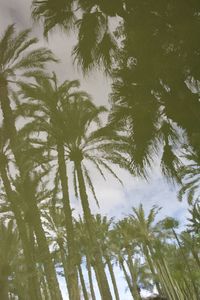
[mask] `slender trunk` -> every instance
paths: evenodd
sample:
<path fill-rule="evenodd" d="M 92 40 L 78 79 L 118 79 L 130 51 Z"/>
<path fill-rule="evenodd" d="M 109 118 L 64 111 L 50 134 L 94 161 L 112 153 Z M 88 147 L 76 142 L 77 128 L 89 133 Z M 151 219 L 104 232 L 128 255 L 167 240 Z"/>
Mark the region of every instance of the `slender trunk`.
<path fill-rule="evenodd" d="M 133 298 L 134 300 L 135 298 L 135 296 L 133 288 L 131 283 L 130 278 L 128 274 L 124 265 L 124 263 L 122 259 L 119 259 L 119 262 L 125 276 L 125 278 L 127 282 L 129 289 Z"/>
<path fill-rule="evenodd" d="M 102 254 L 99 246 L 96 240 L 95 232 L 94 231 L 93 220 L 91 212 L 89 205 L 88 198 L 86 191 L 86 188 L 84 179 L 81 166 L 81 161 L 75 161 L 75 166 L 79 185 L 79 189 L 82 207 L 83 208 L 84 216 L 91 243 L 91 246 L 94 252 L 95 267 L 96 277 L 98 277 L 99 283 L 99 288 L 102 296 L 102 300 L 111 300 L 112 296 L 110 290 L 103 263 L 102 258 Z"/>
<path fill-rule="evenodd" d="M 163 294 L 159 283 L 157 277 L 158 277 L 155 270 L 152 260 L 151 256 L 150 256 L 148 247 L 145 245 L 144 244 L 143 251 L 149 266 L 151 272 L 153 276 L 153 280 L 155 285 L 156 285 L 157 290 L 160 296 L 161 295 Z"/>
<path fill-rule="evenodd" d="M 27 272 L 27 277 L 29 294 L 31 298 L 31 299 L 36 300 L 40 299 L 40 297 L 38 293 L 38 287 L 39 287 L 36 268 L 35 261 L 33 260 L 32 251 L 29 240 L 28 239 L 25 221 L 23 220 L 20 209 L 17 204 L 16 200 L 9 181 L 6 170 L 1 160 L 0 163 L 0 172 L 3 183 L 7 197 L 8 201 L 10 202 L 11 208 L 14 214 L 19 233 L 20 238 L 22 243 L 23 252 L 24 254 Z"/>
<path fill-rule="evenodd" d="M 161 272 L 156 258 L 155 257 L 154 249 L 153 248 L 151 243 L 147 242 L 147 250 L 149 250 L 150 256 L 153 260 L 154 265 L 158 274 L 159 281 L 161 286 L 162 295 L 166 296 L 167 295 L 168 295 L 165 284 L 163 282 L 162 277 L 163 279 Z"/>
<path fill-rule="evenodd" d="M 69 292 L 70 300 L 80 300 L 80 296 L 78 284 L 77 261 L 76 263 L 77 257 L 77 251 L 75 245 L 73 220 L 72 215 L 72 211 L 70 206 L 68 186 L 68 179 L 67 175 L 65 159 L 64 154 L 64 149 L 63 145 L 58 143 L 57 149 L 58 157 L 59 174 L 60 176 L 62 190 L 63 196 L 63 203 L 65 218 L 65 223 L 67 235 L 68 245 L 68 258 L 67 262 L 68 270 L 68 279 L 67 277 L 68 283 L 68 288 Z"/>
<path fill-rule="evenodd" d="M 135 271 L 130 250 L 129 248 L 125 249 L 127 250 L 128 258 L 128 262 L 127 264 L 131 275 L 132 281 L 132 285 L 134 292 L 135 297 L 133 298 L 136 300 L 142 300 L 138 287 L 137 282 L 137 275 Z"/>
<path fill-rule="evenodd" d="M 30 205 L 31 213 L 34 219 L 35 220 L 32 219 L 35 232 L 38 246 L 40 254 L 40 258 L 44 266 L 44 269 L 49 288 L 49 290 L 52 300 L 58 300 L 62 299 L 61 291 L 60 290 L 58 280 L 56 274 L 55 267 L 52 261 L 51 255 L 49 249 L 45 234 L 44 229 L 43 229 L 40 217 L 36 203 L 35 199 L 30 199 Z"/>
<path fill-rule="evenodd" d="M 24 158 L 23 152 L 20 148 L 20 142 L 17 138 L 17 131 L 15 125 L 15 121 L 8 96 L 7 81 L 1 78 L 0 81 L 0 98 L 2 111 L 4 120 L 4 124 L 7 134 L 10 139 L 10 146 L 15 158 L 15 162 L 20 174 L 21 179 L 24 180 L 22 188 L 22 195 L 23 207 L 25 215 L 28 213 L 31 218 L 33 222 L 35 232 L 40 253 L 43 259 L 44 268 L 49 286 L 50 291 L 52 300 L 58 300 L 62 299 L 62 298 L 54 267 L 50 256 L 49 249 L 47 244 L 46 237 L 42 225 L 39 212 L 34 194 L 31 195 L 32 186 L 31 185 L 31 181 L 26 169 L 23 168 Z"/>
<path fill-rule="evenodd" d="M 60 251 L 61 259 L 64 272 L 66 285 L 68 289 L 68 293 L 70 289 L 69 285 L 68 276 L 68 265 L 67 260 L 64 249 L 63 244 L 63 242 L 62 241 L 58 241 L 58 243 Z"/>
<path fill-rule="evenodd" d="M 89 300 L 89 299 L 85 283 L 84 278 L 82 271 L 81 265 L 79 264 L 78 263 L 78 268 L 80 280 L 82 288 L 83 296 L 84 296 L 84 300 Z"/>
<path fill-rule="evenodd" d="M 188 272 L 190 275 L 191 280 L 194 291 L 197 298 L 197 300 L 199 296 L 198 289 L 196 286 L 192 271 L 188 262 L 188 260 L 185 254 L 181 244 L 177 235 L 174 229 L 172 227 L 172 231 L 177 242 L 182 255 L 182 257 L 185 263 L 188 270 Z"/>
<path fill-rule="evenodd" d="M 92 300 L 96 300 L 96 298 L 94 290 L 92 275 L 92 269 L 89 257 L 87 256 L 86 255 L 86 259 L 88 274 L 89 281 L 91 296 Z"/>
<path fill-rule="evenodd" d="M 29 254 L 32 254 L 32 258 L 31 259 L 35 262 L 37 262 L 35 247 L 35 240 L 34 233 L 34 229 L 31 225 L 29 226 L 28 227 L 29 234 L 30 246 L 32 251 L 30 251 L 31 253 Z M 42 299 L 41 289 L 38 278 L 36 278 L 37 280 L 37 286 L 36 284 L 37 290 L 38 300 Z M 35 269 L 35 271 L 35 277 L 37 274 Z"/>
<path fill-rule="evenodd" d="M 108 256 L 105 256 L 106 262 L 108 266 L 109 271 L 111 278 L 111 279 L 113 286 L 115 297 L 116 300 L 120 300 L 119 293 L 117 286 L 115 275 L 113 269 L 113 267 Z"/>

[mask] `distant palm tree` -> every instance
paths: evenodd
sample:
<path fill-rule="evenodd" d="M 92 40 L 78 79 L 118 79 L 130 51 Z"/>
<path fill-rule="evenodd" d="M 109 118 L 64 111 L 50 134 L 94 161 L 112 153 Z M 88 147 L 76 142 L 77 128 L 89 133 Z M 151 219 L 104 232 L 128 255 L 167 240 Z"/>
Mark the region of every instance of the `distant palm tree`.
<path fill-rule="evenodd" d="M 43 73 L 43 69 L 48 62 L 56 60 L 50 50 L 44 48 L 40 48 L 29 51 L 29 47 L 34 46 L 37 42 L 37 38 L 29 38 L 30 30 L 26 30 L 22 31 L 18 34 L 15 33 L 14 25 L 9 25 L 0 41 L 0 103 L 3 115 L 4 124 L 6 133 L 10 141 L 10 147 L 14 155 L 16 165 L 20 173 L 21 179 L 24 179 L 22 193 L 21 195 L 24 202 L 24 207 L 27 207 L 26 199 L 29 198 L 28 212 L 34 214 L 34 228 L 39 246 L 45 257 L 44 265 L 52 297 L 59 300 L 62 298 L 55 272 L 51 259 L 43 228 L 42 227 L 40 216 L 36 201 L 34 195 L 30 195 L 31 187 L 30 174 L 24 169 L 23 165 L 25 162 L 23 152 L 20 147 L 22 142 L 18 137 L 18 136 L 15 124 L 15 119 L 11 104 L 11 100 L 9 92 L 10 88 L 10 84 L 13 80 L 18 81 L 21 76 L 29 77 L 34 73 Z M 37 299 L 37 294 L 36 296 L 34 291 L 31 292 L 33 299 Z M 25 215 L 28 213 L 25 210 Z"/>
<path fill-rule="evenodd" d="M 193 205 L 189 210 L 190 214 L 190 218 L 188 219 L 189 223 L 188 228 L 190 232 L 194 232 L 197 236 L 197 238 L 200 231 L 200 204 L 198 200 L 197 202 L 193 204 Z M 199 240 L 200 242 L 200 238 L 199 236 Z"/>
<path fill-rule="evenodd" d="M 98 214 L 94 216 L 94 220 L 93 223 L 95 227 L 96 237 L 98 241 L 102 251 L 103 257 L 105 259 L 105 263 L 108 267 L 114 291 L 115 297 L 116 300 L 120 300 L 118 288 L 112 262 L 113 258 L 112 247 L 112 242 L 110 239 L 110 234 L 109 236 L 110 230 L 111 225 L 112 227 L 113 218 L 109 218 L 105 216 L 100 216 L 102 215 Z"/>
<path fill-rule="evenodd" d="M 85 93 L 77 90 L 79 83 L 78 81 L 64 81 L 62 84 L 58 85 L 56 76 L 54 73 L 52 77 L 35 77 L 36 83 L 28 84 L 22 82 L 20 83 L 21 91 L 24 97 L 29 99 L 29 101 L 20 106 L 19 109 L 25 117 L 32 117 L 35 119 L 32 123 L 32 131 L 47 133 L 47 141 L 39 139 L 32 139 L 32 142 L 43 145 L 47 151 L 43 153 L 47 159 L 47 163 L 51 162 L 52 157 L 51 152 L 52 149 L 56 151 L 57 155 L 53 160 L 57 159 L 56 166 L 56 177 L 61 183 L 62 197 L 62 201 L 64 209 L 65 224 L 68 240 L 67 246 L 68 248 L 68 285 L 70 298 L 75 300 L 79 299 L 78 279 L 77 270 L 75 240 L 73 225 L 72 212 L 69 196 L 68 185 L 68 178 L 66 164 L 64 144 L 65 134 L 67 128 L 64 119 L 68 117 L 64 109 L 65 105 L 67 105 L 71 98 L 78 97 L 90 97 Z M 53 169 L 52 164 L 51 167 Z"/>
<path fill-rule="evenodd" d="M 158 276 L 153 259 L 154 247 L 154 243 L 158 233 L 159 233 L 159 227 L 154 224 L 156 216 L 160 210 L 161 209 L 155 206 L 151 209 L 148 215 L 146 217 L 145 214 L 144 209 L 142 204 L 140 204 L 138 208 L 133 208 L 133 214 L 130 215 L 131 221 L 132 219 L 133 230 L 136 234 L 136 238 L 139 242 L 141 246 L 145 256 L 154 279 L 154 282 L 156 286 L 159 293 L 162 294 L 161 288 L 159 283 L 158 280 Z M 163 235 L 165 237 L 164 232 Z"/>
<path fill-rule="evenodd" d="M 182 182 L 182 185 L 179 191 L 178 196 L 178 197 L 180 201 L 186 196 L 187 199 L 189 204 L 191 204 L 197 202 L 200 196 L 199 184 L 200 182 L 200 163 L 199 154 L 194 151 L 186 149 L 185 153 L 183 154 L 185 159 L 189 162 L 185 164 L 185 165 L 179 168 L 178 172 Z"/>

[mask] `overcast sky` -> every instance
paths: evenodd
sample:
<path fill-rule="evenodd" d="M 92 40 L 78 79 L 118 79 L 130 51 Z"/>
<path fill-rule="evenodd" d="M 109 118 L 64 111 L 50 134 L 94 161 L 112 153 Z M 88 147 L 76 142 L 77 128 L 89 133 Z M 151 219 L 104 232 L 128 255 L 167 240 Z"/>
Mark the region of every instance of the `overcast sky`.
<path fill-rule="evenodd" d="M 186 218 L 186 210 L 187 206 L 186 202 L 179 203 L 176 196 L 176 188 L 170 187 L 161 176 L 158 165 L 154 167 L 151 178 L 148 183 L 140 179 L 134 178 L 129 175 L 125 172 L 119 171 L 118 174 L 123 179 L 124 187 L 120 186 L 121 185 L 109 176 L 106 183 L 94 173 L 93 179 L 95 184 L 97 194 L 100 204 L 100 210 L 96 207 L 95 203 L 91 201 L 91 207 L 94 212 L 98 212 L 119 218 L 130 213 L 132 206 L 136 206 L 141 202 L 144 206 L 146 212 L 155 204 L 163 207 L 159 218 L 169 215 L 175 217 L 184 222 Z M 101 74 L 93 72 L 89 77 L 83 78 L 80 72 L 78 72 L 72 63 L 71 53 L 71 49 L 76 40 L 75 35 L 68 37 L 63 33 L 57 31 L 49 36 L 48 42 L 43 39 L 42 32 L 42 27 L 33 24 L 30 15 L 30 10 L 31 0 L 0 0 L 0 29 L 2 33 L 8 25 L 14 23 L 16 24 L 16 30 L 19 30 L 31 27 L 33 35 L 40 39 L 39 45 L 44 45 L 49 47 L 61 61 L 59 64 L 51 66 L 52 70 L 55 70 L 61 80 L 69 79 L 67 80 L 80 79 L 81 83 L 81 87 L 92 95 L 95 102 L 99 105 L 108 105 L 108 95 L 110 91 L 110 80 Z M 72 204 L 76 209 L 77 215 L 80 211 L 80 205 L 75 199 Z M 123 300 L 128 300 L 128 294 L 126 294 Z"/>

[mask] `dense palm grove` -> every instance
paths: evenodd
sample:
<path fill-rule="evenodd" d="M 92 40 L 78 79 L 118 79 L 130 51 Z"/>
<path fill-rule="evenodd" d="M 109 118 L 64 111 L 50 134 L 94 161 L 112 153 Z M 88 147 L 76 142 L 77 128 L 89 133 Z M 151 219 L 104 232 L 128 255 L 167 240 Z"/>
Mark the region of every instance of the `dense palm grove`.
<path fill-rule="evenodd" d="M 200 31 L 200 3 L 196 0 L 187 1 L 119 0 L 43 0 L 34 0 L 31 7 L 33 19 L 42 23 L 45 37 L 56 27 L 66 31 L 66 35 L 73 30 L 77 32 L 78 40 L 72 54 L 74 60 L 85 74 L 95 69 L 103 71 L 112 81 L 111 106 L 110 110 L 102 106 L 96 106 L 88 93 L 79 89 L 79 81 L 60 80 L 52 69 L 58 60 L 48 48 L 38 48 L 38 40 L 31 36 L 30 30 L 19 31 L 11 24 L 0 36 L 0 103 L 2 118 L 0 130 L 0 182 L 1 186 L 0 209 L 0 300 L 16 299 L 31 300 L 62 300 L 59 278 L 63 277 L 70 300 L 95 300 L 100 298 L 104 300 L 126 299 L 126 291 L 122 293 L 116 272 L 120 272 L 132 298 L 136 300 L 144 299 L 141 292 L 147 289 L 152 295 L 151 299 L 180 300 L 198 300 L 200 296 L 200 206 L 198 197 L 200 177 L 200 127 L 199 72 L 200 44 L 198 38 Z M 187 198 L 189 206 L 189 216 L 184 227 L 170 216 L 163 219 L 159 217 L 160 207 L 154 207 L 146 214 L 142 205 L 133 208 L 129 215 L 119 220 L 92 214 L 90 200 L 99 205 L 91 173 L 95 172 L 106 180 L 107 175 L 113 176 L 119 183 L 123 183 L 115 169 L 125 170 L 133 176 L 148 178 L 155 163 L 159 161 L 162 174 L 169 182 L 179 185 L 178 200 Z M 80 201 L 83 214 L 75 219 L 72 204 L 74 197 Z"/>

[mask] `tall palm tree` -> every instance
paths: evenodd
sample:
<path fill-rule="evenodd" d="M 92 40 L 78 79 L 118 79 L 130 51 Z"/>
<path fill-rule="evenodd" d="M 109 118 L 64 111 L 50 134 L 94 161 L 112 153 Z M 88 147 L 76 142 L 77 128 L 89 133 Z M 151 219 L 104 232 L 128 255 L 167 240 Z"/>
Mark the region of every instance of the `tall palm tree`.
<path fill-rule="evenodd" d="M 35 77 L 36 84 L 32 84 L 20 83 L 21 90 L 24 96 L 29 99 L 29 103 L 25 103 L 18 109 L 22 109 L 26 117 L 34 117 L 34 124 L 37 131 L 48 133 L 47 142 L 40 140 L 34 141 L 43 145 L 47 144 L 49 149 L 54 149 L 57 153 L 57 160 L 58 168 L 57 172 L 61 183 L 62 195 L 62 201 L 64 209 L 65 220 L 65 224 L 68 240 L 68 278 L 69 294 L 72 299 L 78 299 L 78 284 L 75 239 L 73 225 L 72 213 L 69 196 L 68 185 L 68 178 L 66 165 L 65 140 L 68 134 L 72 135 L 79 133 L 72 130 L 76 129 L 65 121 L 71 118 L 76 119 L 76 113 L 68 115 L 70 113 L 66 109 L 69 105 L 70 100 L 76 98 L 91 99 L 87 93 L 77 90 L 79 83 L 78 81 L 64 81 L 62 84 L 58 85 L 56 76 L 54 73 L 52 78 L 47 78 Z M 39 117 L 36 113 L 39 112 Z"/>
<path fill-rule="evenodd" d="M 119 300 L 120 298 L 114 271 L 113 268 L 112 261 L 113 257 L 112 250 L 112 243 L 110 239 L 110 229 L 112 225 L 113 221 L 113 218 L 108 219 L 106 216 L 102 216 L 98 214 L 94 216 L 94 223 L 93 221 L 95 228 L 96 236 L 99 242 L 105 261 L 105 263 L 108 267 L 114 291 L 115 297 L 116 300 Z"/>
<path fill-rule="evenodd" d="M 0 147 L 1 151 L 0 152 L 0 177 L 1 177 L 7 201 L 9 204 L 10 208 L 14 215 L 18 229 L 19 233 L 19 238 L 21 239 L 24 256 L 27 270 L 26 269 L 27 274 L 29 290 L 31 297 L 37 296 L 37 299 L 40 299 L 38 287 L 38 283 L 37 274 L 35 263 L 32 254 L 32 250 L 30 246 L 24 218 L 23 217 L 20 205 L 21 200 L 17 201 L 18 199 L 16 192 L 13 191 L 13 187 L 11 185 L 11 181 L 8 174 L 9 154 L 9 145 L 4 126 L 0 129 Z"/>
<path fill-rule="evenodd" d="M 29 198 L 28 213 L 32 212 L 34 215 L 34 229 L 37 237 L 37 241 L 40 248 L 45 257 L 44 264 L 46 270 L 46 274 L 50 288 L 52 299 L 61 299 L 61 293 L 58 284 L 55 272 L 50 256 L 49 251 L 41 221 L 39 212 L 35 198 L 33 194 L 31 194 L 31 185 L 30 174 L 23 168 L 24 159 L 23 150 L 22 152 L 19 146 L 21 141 L 19 140 L 15 124 L 15 118 L 12 110 L 9 92 L 11 82 L 17 76 L 17 80 L 19 80 L 18 75 L 23 76 L 31 76 L 32 73 L 39 73 L 43 72 L 43 69 L 47 62 L 56 61 L 52 53 L 45 48 L 40 48 L 29 51 L 29 47 L 34 46 L 37 42 L 37 38 L 29 38 L 30 30 L 25 30 L 16 35 L 14 25 L 9 25 L 0 41 L 0 63 L 1 67 L 0 72 L 0 103 L 3 115 L 4 124 L 6 133 L 10 141 L 10 146 L 14 155 L 16 165 L 20 173 L 21 179 L 25 178 L 23 184 L 22 194 L 21 195 L 25 205 L 24 207 L 27 207 L 26 199 Z M 25 216 L 27 213 L 27 209 L 25 209 Z M 32 299 L 37 299 L 34 295 Z"/>
<path fill-rule="evenodd" d="M 198 52 L 199 46 L 195 38 L 199 33 L 197 13 L 199 9 L 199 2 L 195 0 L 192 6 L 184 2 L 185 13 L 181 17 L 178 13 L 183 6 L 182 2 L 166 3 L 143 2 L 139 1 L 133 2 L 128 0 L 96 1 L 59 1 L 59 5 L 55 6 L 51 0 L 40 1 L 34 0 L 32 11 L 34 19 L 42 21 L 45 35 L 56 26 L 69 30 L 75 27 L 78 31 L 78 42 L 74 49 L 73 54 L 79 65 L 86 71 L 103 64 L 105 69 L 111 71 L 113 78 L 113 113 L 117 110 L 121 115 L 120 119 L 126 119 L 133 138 L 133 161 L 137 164 L 139 173 L 143 173 L 145 168 L 151 164 L 159 147 L 162 147 L 163 154 L 162 165 L 162 170 L 177 178 L 177 160 L 175 148 L 171 138 L 159 140 L 159 126 L 167 119 L 174 127 L 179 126 L 186 132 L 190 143 L 199 157 L 199 122 L 200 118 L 199 111 L 199 87 L 198 82 L 199 72 L 196 67 L 198 63 Z M 115 37 L 121 46 L 116 56 L 116 42 L 113 36 L 109 18 L 119 15 L 123 20 L 115 32 Z M 187 18 L 188 30 L 183 33 L 183 28 L 175 25 L 183 23 Z M 141 18 L 145 18 L 142 31 L 141 30 Z M 144 49 L 144 43 L 149 44 Z M 177 39 L 173 39 L 176 32 Z M 119 19 L 115 18 L 117 24 Z M 169 23 L 172 29 L 169 30 Z M 154 10 L 150 11 L 153 6 Z"/>
<path fill-rule="evenodd" d="M 140 204 L 138 208 L 133 208 L 133 214 L 130 215 L 131 218 L 133 223 L 133 229 L 136 234 L 136 239 L 139 241 L 147 261 L 150 269 L 154 278 L 154 282 L 157 288 L 158 292 L 162 295 L 162 291 L 160 285 L 158 281 L 158 275 L 154 264 L 152 260 L 153 256 L 153 252 L 154 242 L 158 232 L 159 232 L 159 228 L 154 224 L 155 219 L 160 209 L 155 206 L 151 209 L 146 218 L 142 203 Z"/>
<path fill-rule="evenodd" d="M 77 247 L 79 250 L 79 255 L 80 259 L 85 257 L 89 283 L 90 289 L 91 298 L 92 300 L 96 300 L 96 295 L 94 287 L 94 277 L 92 273 L 92 268 L 94 265 L 94 259 L 92 249 L 90 246 L 90 240 L 86 226 L 85 222 L 84 222 L 80 216 L 78 220 L 75 220 L 75 229 L 76 243 Z"/>
<path fill-rule="evenodd" d="M 52 90 L 51 82 L 47 79 L 36 78 L 38 84 L 28 85 L 21 83 L 22 92 L 31 99 L 36 99 L 45 102 L 46 100 L 47 109 L 50 113 L 50 119 L 54 133 L 53 139 L 56 140 L 60 178 L 64 178 L 62 187 L 67 196 L 64 200 L 69 199 L 68 192 L 66 191 L 67 185 L 67 181 L 66 172 L 63 176 L 63 166 L 65 166 L 65 158 L 71 160 L 74 165 L 74 180 L 75 192 L 77 195 L 77 179 L 79 186 L 79 191 L 88 231 L 91 236 L 92 243 L 95 243 L 95 236 L 91 226 L 92 222 L 92 216 L 89 205 L 85 181 L 86 180 L 92 192 L 95 199 L 97 200 L 92 182 L 89 175 L 88 169 L 82 165 L 83 158 L 90 161 L 97 169 L 104 178 L 103 168 L 117 178 L 117 177 L 107 162 L 115 163 L 122 167 L 129 168 L 129 162 L 126 156 L 126 150 L 128 150 L 128 143 L 126 137 L 114 135 L 108 137 L 106 132 L 101 129 L 91 133 L 89 133 L 91 123 L 98 125 L 99 121 L 98 115 L 105 110 L 103 107 L 97 108 L 91 101 L 87 93 L 81 92 L 75 92 L 70 95 L 66 89 L 75 83 L 64 82 L 57 90 L 55 94 Z M 97 261 L 97 268 L 100 268 L 100 272 L 102 277 L 105 282 L 101 285 L 103 290 L 108 290 L 108 286 L 105 274 L 103 270 L 103 265 L 100 260 L 101 255 L 96 255 Z M 45 132 L 47 125 L 40 118 L 41 123 Z M 33 111 L 38 109 L 37 104 L 32 106 Z M 56 143 L 52 139 L 48 139 L 50 143 Z M 69 206 L 64 210 L 69 214 Z M 57 113 L 55 114 L 57 110 L 56 105 L 60 105 Z M 46 113 L 46 108 L 44 108 L 44 117 Z M 108 152 L 114 150 L 111 154 Z M 27 108 L 30 107 L 28 103 Z M 56 130 L 56 139 L 55 137 Z"/>
<path fill-rule="evenodd" d="M 126 150 L 128 153 L 128 142 L 126 137 L 115 134 L 111 135 L 107 135 L 102 128 L 92 131 L 92 124 L 98 126 L 100 121 L 99 114 L 106 110 L 102 107 L 96 107 L 92 102 L 87 99 L 77 97 L 67 103 L 64 108 L 66 118 L 65 119 L 65 123 L 66 133 L 64 142 L 65 142 L 66 157 L 73 163 L 74 171 L 74 175 L 75 191 L 77 195 L 78 191 L 80 197 L 87 229 L 90 237 L 91 245 L 95 257 L 96 275 L 100 283 L 100 289 L 102 298 L 111 299 L 111 296 L 102 260 L 102 255 L 95 234 L 93 223 L 93 219 L 89 204 L 88 196 L 86 188 L 86 182 L 91 190 L 94 197 L 97 201 L 93 184 L 90 177 L 88 169 L 84 163 L 86 161 L 92 163 L 103 177 L 106 177 L 102 171 L 103 168 L 117 178 L 118 178 L 109 164 L 118 164 L 119 166 L 130 170 L 130 164 L 128 160 Z"/>

